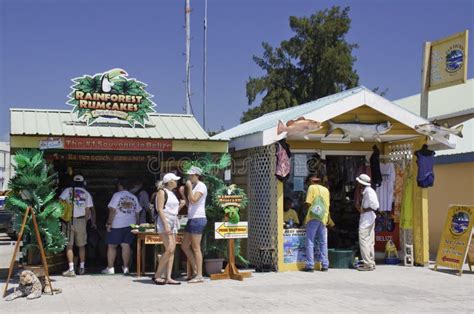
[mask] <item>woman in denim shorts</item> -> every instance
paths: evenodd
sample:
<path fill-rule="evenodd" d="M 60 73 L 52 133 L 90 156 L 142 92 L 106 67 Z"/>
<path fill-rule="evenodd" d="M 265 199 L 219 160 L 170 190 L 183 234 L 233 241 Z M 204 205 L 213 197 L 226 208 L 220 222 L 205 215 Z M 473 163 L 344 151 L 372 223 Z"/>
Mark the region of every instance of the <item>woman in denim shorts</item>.
<path fill-rule="evenodd" d="M 188 272 L 187 280 L 191 283 L 198 283 L 203 282 L 202 271 L 202 266 L 203 260 L 201 248 L 201 241 L 203 230 L 207 223 L 205 208 L 207 193 L 207 186 L 199 180 L 203 172 L 200 168 L 192 166 L 187 173 L 189 179 L 186 183 L 186 195 L 189 203 L 188 208 L 188 221 L 186 226 L 182 244 L 181 246 L 192 268 L 192 272 Z"/>
<path fill-rule="evenodd" d="M 177 187 L 177 181 L 181 178 L 172 173 L 169 173 L 164 176 L 161 184 L 159 184 L 157 195 L 155 201 L 155 207 L 158 214 L 156 225 L 157 232 L 159 233 L 165 247 L 165 251 L 160 259 L 158 268 L 155 274 L 154 282 L 159 285 L 169 284 L 178 285 L 181 283 L 174 280 L 171 277 L 173 265 L 174 253 L 176 246 L 176 235 L 179 228 L 179 224 L 177 216 L 179 211 L 186 203 L 182 200 L 180 202 L 172 191 Z M 166 279 L 161 278 L 161 275 L 166 268 Z"/>

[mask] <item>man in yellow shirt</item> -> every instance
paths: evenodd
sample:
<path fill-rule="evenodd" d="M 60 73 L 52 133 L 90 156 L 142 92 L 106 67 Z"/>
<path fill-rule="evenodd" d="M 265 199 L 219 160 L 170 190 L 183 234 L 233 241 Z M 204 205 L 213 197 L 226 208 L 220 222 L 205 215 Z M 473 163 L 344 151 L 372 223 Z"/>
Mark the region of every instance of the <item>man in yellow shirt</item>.
<path fill-rule="evenodd" d="M 328 271 L 329 263 L 328 259 L 327 236 L 327 226 L 329 219 L 330 193 L 327 188 L 319 184 L 320 180 L 316 175 L 310 175 L 307 179 L 308 189 L 305 203 L 308 208 L 308 212 L 305 219 L 306 227 L 306 255 L 307 259 L 306 264 L 305 271 L 312 272 L 314 271 L 314 243 L 317 239 L 318 248 L 316 256 L 317 260 L 322 263 L 321 271 Z"/>
<path fill-rule="evenodd" d="M 292 199 L 287 197 L 285 197 L 284 200 L 284 222 L 288 224 L 291 218 L 293 220 L 293 224 L 298 225 L 300 224 L 297 212 L 293 209 L 291 208 L 292 204 Z"/>

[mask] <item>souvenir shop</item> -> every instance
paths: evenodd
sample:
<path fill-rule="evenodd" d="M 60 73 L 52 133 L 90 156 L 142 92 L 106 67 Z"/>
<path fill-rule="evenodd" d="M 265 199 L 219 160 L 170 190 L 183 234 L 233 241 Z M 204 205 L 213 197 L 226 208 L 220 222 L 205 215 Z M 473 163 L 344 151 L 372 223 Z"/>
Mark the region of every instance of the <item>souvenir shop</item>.
<path fill-rule="evenodd" d="M 248 174 L 236 178 L 237 182 L 247 189 L 250 201 L 246 214 L 249 226 L 249 236 L 247 248 L 248 257 L 253 264 L 268 266 L 279 271 L 304 269 L 306 257 L 304 219 L 306 215 L 304 203 L 307 188 L 305 180 L 309 174 L 316 174 L 330 191 L 330 225 L 328 229 L 328 244 L 331 267 L 348 268 L 358 253 L 358 234 L 359 214 L 356 208 L 361 200 L 361 189 L 354 179 L 361 173 L 369 174 L 380 201 L 379 213 L 376 222 L 376 248 L 382 260 L 388 240 L 393 241 L 403 263 L 404 249 L 408 246 L 409 263 L 424 265 L 428 263 L 428 217 L 427 188 L 432 182 L 418 183 L 416 177 L 428 168 L 418 168 L 417 156 L 432 158 L 435 149 L 453 147 L 448 143 L 438 143 L 417 132 L 415 126 L 430 123 L 424 119 L 408 112 L 382 97 L 363 87 L 359 87 L 292 108 L 275 112 L 240 125 L 214 137 L 218 139 L 229 139 L 231 152 L 241 160 L 247 161 Z"/>
<path fill-rule="evenodd" d="M 78 174 L 83 176 L 86 183 L 85 187 L 92 195 L 96 218 L 97 230 L 88 229 L 88 244 L 86 250 L 86 264 L 100 270 L 106 261 L 105 224 L 108 213 L 108 204 L 116 188 L 117 179 L 121 179 L 138 186 L 150 196 L 156 190 L 155 183 L 164 173 L 173 172 L 180 174 L 183 162 L 196 159 L 207 153 L 227 153 L 227 141 L 211 140 L 193 116 L 172 114 L 150 114 L 148 123 L 142 128 L 131 128 L 128 123 L 117 120 L 104 120 L 92 125 L 79 121 L 71 111 L 57 110 L 11 109 L 11 152 L 13 156 L 18 150 L 29 148 L 43 150 L 46 160 L 51 163 L 58 174 L 58 191 L 71 186 L 72 177 Z M 148 248 L 146 261 L 150 271 L 154 251 Z M 151 211 L 144 218 L 141 222 L 150 222 Z M 187 215 L 183 210 L 180 215 Z"/>

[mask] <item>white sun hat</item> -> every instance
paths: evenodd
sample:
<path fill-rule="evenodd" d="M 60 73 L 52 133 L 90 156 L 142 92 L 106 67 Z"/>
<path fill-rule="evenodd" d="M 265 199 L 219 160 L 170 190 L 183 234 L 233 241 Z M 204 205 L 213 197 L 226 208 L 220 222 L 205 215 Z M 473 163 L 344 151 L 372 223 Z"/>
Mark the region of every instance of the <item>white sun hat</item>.
<path fill-rule="evenodd" d="M 371 184 L 371 178 L 366 174 L 360 174 L 356 179 L 359 183 L 365 186 L 370 186 Z"/>

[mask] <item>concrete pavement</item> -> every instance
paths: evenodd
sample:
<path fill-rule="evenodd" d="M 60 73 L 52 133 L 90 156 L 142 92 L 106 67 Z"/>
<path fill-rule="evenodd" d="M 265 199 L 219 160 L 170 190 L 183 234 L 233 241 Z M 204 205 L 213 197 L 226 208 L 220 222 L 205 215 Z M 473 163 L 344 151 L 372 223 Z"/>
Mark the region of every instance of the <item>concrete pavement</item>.
<path fill-rule="evenodd" d="M 55 296 L 45 295 L 36 300 L 19 299 L 11 302 L 0 301 L 1 312 L 109 312 L 118 313 L 167 312 L 333 312 L 441 312 L 472 313 L 474 309 L 474 274 L 466 273 L 460 278 L 450 271 L 435 272 L 431 269 L 380 265 L 375 272 L 359 272 L 355 270 L 342 270 L 332 269 L 327 273 L 318 272 L 312 273 L 296 272 L 256 274 L 243 282 L 231 281 L 207 281 L 201 284 L 192 284 L 184 283 L 179 286 L 157 286 L 152 284 L 149 278 L 125 277 L 119 274 L 113 276 L 97 275 L 87 275 L 70 278 L 53 276 L 54 286 L 63 289 L 63 293 Z"/>

